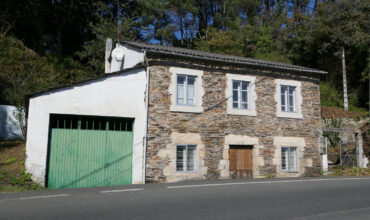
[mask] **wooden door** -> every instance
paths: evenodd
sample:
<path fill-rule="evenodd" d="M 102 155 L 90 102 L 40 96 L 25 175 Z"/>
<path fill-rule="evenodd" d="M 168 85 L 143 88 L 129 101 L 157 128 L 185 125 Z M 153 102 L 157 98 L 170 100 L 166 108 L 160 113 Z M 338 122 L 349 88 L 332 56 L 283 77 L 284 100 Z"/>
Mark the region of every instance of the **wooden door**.
<path fill-rule="evenodd" d="M 253 176 L 253 167 L 252 150 L 252 146 L 245 146 L 241 145 L 241 146 L 237 145 L 239 146 L 230 146 L 229 154 L 230 168 L 230 174 L 233 179 L 250 178 L 254 177 Z"/>

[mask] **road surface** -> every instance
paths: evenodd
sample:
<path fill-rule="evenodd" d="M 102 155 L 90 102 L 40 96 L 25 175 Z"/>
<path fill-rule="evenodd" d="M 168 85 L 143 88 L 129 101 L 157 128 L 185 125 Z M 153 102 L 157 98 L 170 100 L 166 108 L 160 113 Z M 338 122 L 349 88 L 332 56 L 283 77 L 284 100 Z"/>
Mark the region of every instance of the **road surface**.
<path fill-rule="evenodd" d="M 356 219 L 370 220 L 370 177 L 355 177 L 353 178 L 322 178 L 239 180 L 196 181 L 168 184 L 154 184 L 82 189 L 54 190 L 19 193 L 10 193 L 0 194 L 0 219 L 89 219 L 229 219 Z"/>

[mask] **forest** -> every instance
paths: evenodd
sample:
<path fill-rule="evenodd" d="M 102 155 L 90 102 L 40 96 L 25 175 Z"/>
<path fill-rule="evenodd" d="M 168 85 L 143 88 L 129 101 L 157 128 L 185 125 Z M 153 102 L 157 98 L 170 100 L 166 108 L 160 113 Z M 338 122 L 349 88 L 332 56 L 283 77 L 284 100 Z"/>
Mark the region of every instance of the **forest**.
<path fill-rule="evenodd" d="M 121 40 L 141 41 L 151 43 L 247 57 L 278 62 L 284 62 L 324 70 L 330 73 L 321 77 L 321 105 L 343 108 L 342 60 L 342 49 L 345 53 L 350 111 L 367 111 L 369 103 L 370 29 L 370 0 L 119 0 L 101 0 L 97 1 L 87 0 L 2 0 L 0 4 L 0 104 L 9 104 L 25 109 L 29 95 L 45 89 L 69 84 L 76 81 L 104 74 L 104 47 L 106 38 L 111 37 L 114 41 Z"/>

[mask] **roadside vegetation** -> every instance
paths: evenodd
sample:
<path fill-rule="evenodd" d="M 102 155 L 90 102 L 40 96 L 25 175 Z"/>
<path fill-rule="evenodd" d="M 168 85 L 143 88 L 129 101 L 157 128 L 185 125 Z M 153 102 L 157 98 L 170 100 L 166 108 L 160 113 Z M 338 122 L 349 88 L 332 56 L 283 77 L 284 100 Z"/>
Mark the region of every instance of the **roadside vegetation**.
<path fill-rule="evenodd" d="M 331 174 L 327 175 L 330 176 L 334 176 L 332 177 L 339 176 L 370 176 L 370 168 L 363 168 L 353 167 L 349 168 L 339 167 L 330 167 L 329 170 Z"/>
<path fill-rule="evenodd" d="M 31 174 L 26 173 L 24 164 L 25 162 L 25 145 L 24 141 L 0 141 L 0 192 L 14 192 L 34 190 L 42 190 L 43 188 L 39 184 L 35 183 L 31 180 Z"/>

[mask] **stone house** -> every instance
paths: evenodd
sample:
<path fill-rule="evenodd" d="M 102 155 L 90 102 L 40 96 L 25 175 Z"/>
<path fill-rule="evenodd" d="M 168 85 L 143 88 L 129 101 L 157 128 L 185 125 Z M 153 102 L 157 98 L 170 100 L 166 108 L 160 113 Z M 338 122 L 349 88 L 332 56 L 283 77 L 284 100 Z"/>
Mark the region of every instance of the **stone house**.
<path fill-rule="evenodd" d="M 312 176 L 322 167 L 319 143 L 321 132 L 319 77 L 324 71 L 288 64 L 271 62 L 173 47 L 154 45 L 135 42 L 122 42 L 111 51 L 111 45 L 107 44 L 106 59 L 106 75 L 66 87 L 50 90 L 30 97 L 26 160 L 27 171 L 33 174 L 33 179 L 52 188 L 78 187 L 156 182 L 171 182 L 193 179 L 214 179 Z"/>

